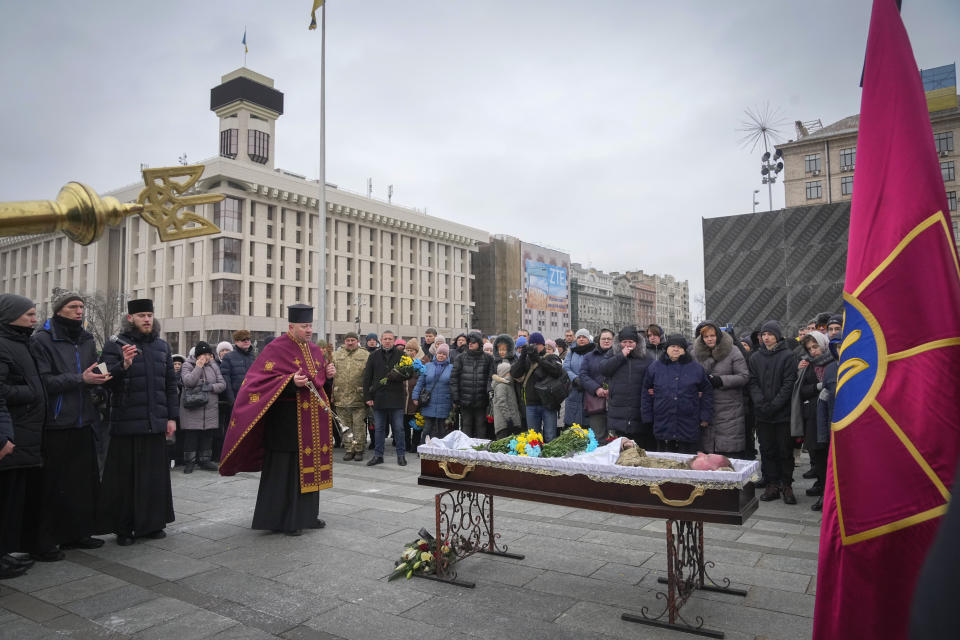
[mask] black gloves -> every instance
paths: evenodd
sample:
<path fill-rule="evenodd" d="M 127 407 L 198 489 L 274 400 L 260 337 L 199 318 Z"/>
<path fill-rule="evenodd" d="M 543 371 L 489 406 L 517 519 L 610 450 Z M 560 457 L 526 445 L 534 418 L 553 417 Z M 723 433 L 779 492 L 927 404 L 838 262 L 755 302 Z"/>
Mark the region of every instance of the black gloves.
<path fill-rule="evenodd" d="M 708 378 L 710 382 L 714 389 L 718 389 L 724 386 L 721 378 L 719 376 L 709 375 Z"/>

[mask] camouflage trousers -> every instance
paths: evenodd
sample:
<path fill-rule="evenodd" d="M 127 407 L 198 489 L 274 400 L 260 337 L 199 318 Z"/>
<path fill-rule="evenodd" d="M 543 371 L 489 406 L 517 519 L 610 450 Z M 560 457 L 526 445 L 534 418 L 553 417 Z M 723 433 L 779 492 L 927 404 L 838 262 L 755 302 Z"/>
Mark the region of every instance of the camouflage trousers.
<path fill-rule="evenodd" d="M 361 453 L 365 451 L 367 440 L 367 431 L 366 420 L 368 409 L 365 405 L 351 407 L 337 407 L 337 413 L 344 427 L 353 433 L 354 441 L 351 450 L 356 453 Z"/>

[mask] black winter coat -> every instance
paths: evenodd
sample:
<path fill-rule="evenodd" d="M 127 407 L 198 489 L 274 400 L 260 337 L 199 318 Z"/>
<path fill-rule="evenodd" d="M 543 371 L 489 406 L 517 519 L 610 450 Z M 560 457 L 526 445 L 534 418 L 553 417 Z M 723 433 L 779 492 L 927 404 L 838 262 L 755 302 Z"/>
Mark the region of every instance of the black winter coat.
<path fill-rule="evenodd" d="M 561 360 L 555 355 L 547 355 L 545 350 L 542 354 L 538 353 L 533 345 L 529 345 L 511 366 L 511 377 L 517 382 L 521 381 L 533 365 L 537 365 L 522 388 L 521 397 L 524 406 L 543 406 L 535 388 L 535 384 L 550 377 L 557 378 L 564 374 Z"/>
<path fill-rule="evenodd" d="M 0 448 L 6 445 L 7 442 L 14 439 L 14 430 L 12 422 L 4 397 L 0 394 Z"/>
<path fill-rule="evenodd" d="M 749 387 L 757 420 L 769 423 L 790 422 L 790 408 L 793 389 L 797 375 L 797 361 L 787 343 L 781 339 L 772 351 L 761 345 L 748 360 L 750 375 Z"/>
<path fill-rule="evenodd" d="M 487 407 L 492 383 L 492 375 L 496 373 L 493 357 L 479 350 L 473 351 L 467 350 L 454 362 L 450 379 L 451 397 L 453 404 L 458 405 L 462 408 L 479 409 Z"/>
<path fill-rule="evenodd" d="M 713 388 L 701 364 L 685 353 L 674 363 L 666 353 L 647 368 L 642 394 L 642 413 L 644 422 L 652 423 L 655 437 L 659 440 L 666 440 L 698 443 L 700 439 L 700 422 L 710 422 L 713 411 Z M 654 396 L 648 393 L 649 389 L 654 389 Z"/>
<path fill-rule="evenodd" d="M 608 428 L 626 434 L 636 435 L 649 432 L 642 420 L 641 410 L 644 379 L 647 369 L 655 361 L 647 354 L 643 345 L 639 344 L 626 358 L 620 350 L 611 349 L 610 355 L 602 360 L 599 368 L 600 372 L 606 379 L 609 394 L 607 406 Z"/>
<path fill-rule="evenodd" d="M 121 345 L 110 340 L 103 346 L 102 357 L 113 378 L 108 384 L 111 390 L 110 413 L 111 435 L 145 435 L 166 432 L 166 422 L 179 418 L 178 377 L 174 372 L 169 345 L 159 337 L 159 323 L 154 321 L 152 333 L 145 335 L 128 324 L 120 338 L 139 347 L 142 352 L 135 356 L 129 369 L 124 370 Z"/>
<path fill-rule="evenodd" d="M 101 390 L 100 385 L 87 385 L 82 378 L 83 372 L 98 359 L 95 340 L 89 332 L 83 330 L 75 341 L 68 335 L 66 327 L 54 317 L 47 320 L 41 329 L 37 330 L 31 338 L 30 347 L 47 394 L 47 414 L 46 429 L 66 429 L 99 424 L 99 413 L 94 404 L 94 394 Z"/>
<path fill-rule="evenodd" d="M 244 351 L 235 345 L 233 350 L 225 355 L 220 365 L 220 370 L 226 384 L 225 390 L 223 394 L 224 400 L 232 406 L 246 374 L 257 357 L 252 347 Z"/>
<path fill-rule="evenodd" d="M 398 409 L 404 410 L 406 406 L 406 395 L 403 383 L 403 379 L 393 370 L 404 354 L 401 349 L 393 348 L 388 351 L 380 348 L 370 354 L 366 362 L 363 377 L 363 387 L 365 401 L 374 400 L 373 408 L 377 410 Z M 386 384 L 379 383 L 382 378 L 387 378 Z"/>
<path fill-rule="evenodd" d="M 29 350 L 30 329 L 23 331 L 8 325 L 0 325 L 0 394 L 4 398 L 13 426 L 13 442 L 16 448 L 13 453 L 0 460 L 0 470 L 42 466 L 42 435 L 46 412 L 45 392 L 34 360 Z"/>

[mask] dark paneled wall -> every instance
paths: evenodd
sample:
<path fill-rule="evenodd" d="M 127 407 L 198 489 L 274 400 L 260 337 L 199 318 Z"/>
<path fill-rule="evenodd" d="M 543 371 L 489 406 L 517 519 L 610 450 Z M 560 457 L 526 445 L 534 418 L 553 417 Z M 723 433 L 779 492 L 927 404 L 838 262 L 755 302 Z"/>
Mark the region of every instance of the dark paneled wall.
<path fill-rule="evenodd" d="M 826 205 L 798 207 L 776 211 L 706 219 L 702 221 L 703 232 L 707 318 L 724 324 L 732 323 L 738 333 L 746 333 L 768 319 L 780 320 L 787 335 L 796 335 L 797 328 L 822 311 L 841 312 L 850 212 L 850 201 Z"/>

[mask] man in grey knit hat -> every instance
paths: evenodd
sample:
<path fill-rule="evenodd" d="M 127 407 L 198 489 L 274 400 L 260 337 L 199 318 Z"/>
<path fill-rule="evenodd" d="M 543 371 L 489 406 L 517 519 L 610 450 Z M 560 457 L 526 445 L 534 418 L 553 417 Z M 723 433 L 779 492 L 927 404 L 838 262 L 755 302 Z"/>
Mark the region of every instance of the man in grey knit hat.
<path fill-rule="evenodd" d="M 83 328 L 84 299 L 74 292 L 64 292 L 54 300 L 54 314 L 31 337 L 31 348 L 48 395 L 47 416 L 44 426 L 44 463 L 40 493 L 42 503 L 37 526 L 37 553 L 51 558 L 62 555 L 56 547 L 90 549 L 102 546 L 102 540 L 90 536 L 97 529 L 95 519 L 100 484 L 96 440 L 100 417 L 94 402 L 94 394 L 102 392 L 102 385 L 111 379 L 97 369 L 97 348 L 93 336 Z"/>

